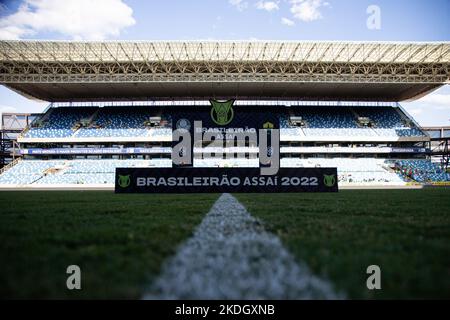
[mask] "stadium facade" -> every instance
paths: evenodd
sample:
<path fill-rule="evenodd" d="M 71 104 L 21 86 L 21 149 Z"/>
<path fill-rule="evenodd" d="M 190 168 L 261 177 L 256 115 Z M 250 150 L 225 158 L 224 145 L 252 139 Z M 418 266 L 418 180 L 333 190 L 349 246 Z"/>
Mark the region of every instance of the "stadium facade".
<path fill-rule="evenodd" d="M 189 126 L 199 119 L 205 128 L 225 131 L 266 128 L 280 130 L 280 163 L 282 167 L 337 167 L 341 186 L 401 186 L 409 184 L 441 184 L 450 182 L 450 175 L 440 163 L 431 162 L 431 138 L 400 105 L 401 101 L 416 99 L 450 82 L 450 43 L 367 43 L 345 42 L 235 42 L 76 42 L 0 41 L 0 83 L 28 97 L 49 101 L 49 107 L 23 130 L 17 138 L 19 158 L 4 168 L 0 176 L 0 186 L 33 188 L 48 187 L 113 187 L 115 167 L 172 167 L 172 129 Z M 237 167 L 259 167 L 258 148 L 244 143 L 238 147 L 223 146 L 214 150 L 214 159 L 206 145 L 194 148 L 194 167 L 226 166 Z M 211 100 L 232 100 L 232 110 L 225 121 L 215 118 Z"/>

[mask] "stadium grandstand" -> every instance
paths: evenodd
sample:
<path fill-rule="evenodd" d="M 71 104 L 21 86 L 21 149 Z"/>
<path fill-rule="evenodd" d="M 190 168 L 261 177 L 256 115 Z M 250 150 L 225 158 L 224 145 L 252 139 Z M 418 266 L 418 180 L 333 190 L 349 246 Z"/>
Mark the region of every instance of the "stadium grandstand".
<path fill-rule="evenodd" d="M 21 156 L 19 152 L 19 147 L 17 143 L 17 138 L 21 132 L 31 124 L 31 122 L 40 114 L 12 113 L 1 113 L 0 140 L 0 169 L 12 162 L 17 158 Z"/>
<path fill-rule="evenodd" d="M 448 169 L 450 162 L 450 151 L 449 147 L 450 135 L 450 126 L 436 126 L 434 127 L 424 127 L 423 130 L 427 132 L 430 137 L 431 158 L 433 162 L 439 162 L 443 168 Z"/>
<path fill-rule="evenodd" d="M 417 99 L 450 82 L 450 43 L 278 42 L 238 42 L 234 41 L 208 42 L 91 42 L 0 41 L 0 83 L 27 97 L 49 101 L 48 108 L 25 125 L 16 138 L 19 157 L 3 168 L 0 175 L 0 188 L 80 187 L 113 188 L 116 167 L 171 167 L 172 131 L 197 116 L 207 122 L 211 111 L 210 100 L 233 100 L 235 118 L 228 124 L 211 124 L 228 128 L 245 127 L 247 123 L 260 127 L 280 128 L 280 167 L 338 167 L 340 186 L 405 186 L 411 184 L 441 184 L 450 182 L 450 175 L 444 162 L 432 161 L 432 137 L 401 106 L 400 101 Z M 222 159 L 206 157 L 204 146 L 194 149 L 194 167 L 259 167 L 258 149 L 253 146 L 219 149 Z M 244 159 L 235 157 L 239 153 L 247 154 Z"/>

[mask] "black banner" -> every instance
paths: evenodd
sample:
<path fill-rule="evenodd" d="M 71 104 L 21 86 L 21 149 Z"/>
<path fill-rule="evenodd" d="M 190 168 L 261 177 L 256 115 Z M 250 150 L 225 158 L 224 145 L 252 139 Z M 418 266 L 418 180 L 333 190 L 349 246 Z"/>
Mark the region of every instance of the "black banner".
<path fill-rule="evenodd" d="M 321 316 L 335 317 L 340 314 L 350 319 L 380 319 L 388 313 L 401 317 L 410 316 L 419 316 L 423 318 L 429 317 L 430 310 L 434 310 L 444 312 L 448 310 L 448 301 L 424 300 L 346 300 L 333 301 L 329 300 L 240 300 L 145 300 L 97 300 L 93 301 L 85 300 L 19 300 L 13 301 L 1 300 L 0 305 L 3 312 L 10 312 L 22 317 L 31 318 L 40 314 L 47 319 L 61 319 L 61 314 L 65 314 L 64 319 L 83 319 L 87 313 L 100 317 L 113 316 L 120 318 L 129 318 L 134 315 L 139 316 L 148 312 L 150 319 L 204 319 L 208 320 L 215 319 L 287 319 L 310 318 Z M 209 308 L 207 312 L 192 314 L 177 314 L 178 309 L 185 307 Z M 362 317 L 367 311 L 371 310 L 370 314 Z M 71 312 L 67 313 L 70 308 Z"/>
<path fill-rule="evenodd" d="M 280 168 L 276 175 L 265 176 L 260 174 L 260 168 L 182 168 L 116 168 L 115 193 L 220 193 L 224 192 L 237 193 L 265 193 L 298 192 L 338 192 L 337 168 Z"/>
<path fill-rule="evenodd" d="M 192 139 L 195 139 L 200 134 L 204 134 L 208 132 L 217 134 L 217 138 L 221 140 L 228 139 L 233 139 L 235 132 L 255 133 L 257 142 L 259 145 L 259 129 L 279 129 L 279 110 L 270 106 L 235 106 L 233 100 L 222 102 L 211 100 L 211 106 L 197 106 L 194 111 L 187 108 L 178 108 L 172 114 L 172 129 L 184 129 L 190 132 Z M 173 167 L 189 167 L 193 164 L 177 164 L 173 163 Z M 200 128 L 194 128 L 195 121 L 200 121 L 202 125 Z M 177 141 L 172 141 L 172 149 L 179 142 Z M 193 148 L 193 144 L 191 144 L 191 154 L 194 155 Z M 216 111 L 221 109 L 225 110 L 223 114 Z"/>

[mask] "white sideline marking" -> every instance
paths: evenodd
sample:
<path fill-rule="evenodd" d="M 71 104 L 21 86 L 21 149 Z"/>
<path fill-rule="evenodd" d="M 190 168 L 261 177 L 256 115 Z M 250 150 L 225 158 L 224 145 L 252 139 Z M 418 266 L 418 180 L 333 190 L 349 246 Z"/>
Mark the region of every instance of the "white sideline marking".
<path fill-rule="evenodd" d="M 222 194 L 196 229 L 193 236 L 184 243 L 178 250 L 177 254 L 166 262 L 160 275 L 145 294 L 143 299 L 330 299 L 343 298 L 335 293 L 329 283 L 313 275 L 305 264 L 297 264 L 292 256 L 283 246 L 279 238 L 265 231 L 261 223 L 250 215 L 244 207 L 231 194 Z"/>

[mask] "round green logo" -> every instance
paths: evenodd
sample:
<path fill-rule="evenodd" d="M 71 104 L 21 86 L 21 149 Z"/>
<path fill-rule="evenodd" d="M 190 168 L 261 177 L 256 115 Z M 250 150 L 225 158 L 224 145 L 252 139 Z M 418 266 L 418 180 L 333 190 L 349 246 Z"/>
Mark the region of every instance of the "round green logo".
<path fill-rule="evenodd" d="M 121 188 L 127 188 L 129 186 L 131 182 L 130 175 L 119 175 L 118 178 L 118 183 Z"/>
<path fill-rule="evenodd" d="M 234 111 L 232 107 L 234 100 L 230 100 L 222 102 L 221 102 L 214 100 L 210 100 L 211 106 L 212 104 L 211 115 L 211 119 L 218 125 L 223 126 L 229 124 L 233 119 L 234 115 Z"/>
<path fill-rule="evenodd" d="M 335 185 L 336 181 L 335 175 L 325 175 L 324 173 L 324 182 L 325 186 L 329 187 L 333 187 Z"/>

